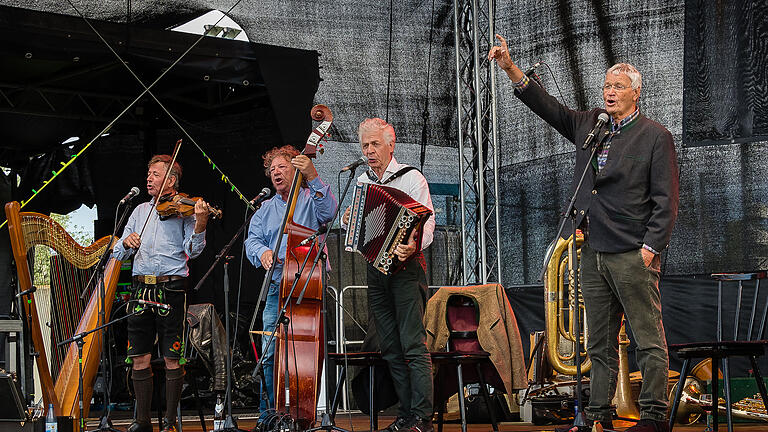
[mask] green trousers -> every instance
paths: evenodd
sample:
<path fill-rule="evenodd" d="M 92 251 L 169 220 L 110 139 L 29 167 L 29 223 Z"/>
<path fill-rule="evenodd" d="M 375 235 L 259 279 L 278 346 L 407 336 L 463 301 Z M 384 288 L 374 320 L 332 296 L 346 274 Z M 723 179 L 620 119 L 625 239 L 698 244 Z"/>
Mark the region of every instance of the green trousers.
<path fill-rule="evenodd" d="M 426 334 L 423 321 L 428 289 L 425 273 L 417 259 L 412 259 L 400 270 L 391 275 L 385 275 L 368 264 L 367 273 L 369 307 L 373 314 L 379 338 L 382 355 L 388 364 L 400 404 L 399 415 L 404 417 L 413 414 L 425 419 L 431 418 L 433 411 L 433 388 L 431 358 L 426 346 Z"/>
<path fill-rule="evenodd" d="M 618 363 L 618 337 L 623 313 L 632 329 L 631 336 L 637 344 L 636 360 L 642 374 L 643 380 L 638 399 L 641 419 L 664 421 L 667 415 L 668 354 L 662 318 L 659 287 L 660 269 L 660 258 L 656 256 L 648 267 L 644 264 L 640 249 L 619 253 L 606 253 L 594 251 L 585 242 L 581 252 L 581 283 L 586 311 L 588 331 L 587 351 L 592 361 L 590 376 L 590 400 L 585 412 L 590 419 L 601 421 L 611 419 L 611 404 L 617 385 Z"/>

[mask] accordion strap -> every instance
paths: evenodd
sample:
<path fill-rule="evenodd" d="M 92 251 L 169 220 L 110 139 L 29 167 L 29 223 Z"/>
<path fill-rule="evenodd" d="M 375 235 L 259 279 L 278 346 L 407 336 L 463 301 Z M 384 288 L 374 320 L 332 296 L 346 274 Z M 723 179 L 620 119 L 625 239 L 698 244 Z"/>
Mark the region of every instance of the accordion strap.
<path fill-rule="evenodd" d="M 411 166 L 405 166 L 396 172 L 390 177 L 383 181 L 379 181 L 372 175 L 370 170 L 366 172 L 366 173 L 371 181 L 383 185 L 385 185 L 389 183 L 407 173 L 413 170 L 420 171 L 418 168 Z"/>

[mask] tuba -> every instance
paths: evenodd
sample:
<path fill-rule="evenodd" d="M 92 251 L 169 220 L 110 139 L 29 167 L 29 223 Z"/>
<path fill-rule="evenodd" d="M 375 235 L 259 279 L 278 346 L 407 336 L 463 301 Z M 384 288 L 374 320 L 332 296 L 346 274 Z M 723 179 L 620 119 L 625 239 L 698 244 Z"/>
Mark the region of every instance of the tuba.
<path fill-rule="evenodd" d="M 578 312 L 582 329 L 582 347 L 586 347 L 588 339 L 588 329 L 586 325 L 586 312 L 583 301 L 583 296 L 579 296 L 579 305 L 575 301 L 575 293 L 570 282 L 566 286 L 566 281 L 572 280 L 567 273 L 570 266 L 570 260 L 574 259 L 573 268 L 578 268 L 581 246 L 584 240 L 583 235 L 577 230 L 576 240 L 577 256 L 573 259 L 571 249 L 573 236 L 566 240 L 559 238 L 549 247 L 554 249 L 547 265 L 545 280 L 545 330 L 547 346 L 547 357 L 553 368 L 561 374 L 576 375 L 575 330 L 575 317 Z M 639 412 L 630 388 L 630 380 L 628 368 L 627 349 L 629 342 L 624 323 L 623 316 L 619 336 L 619 369 L 616 393 L 613 400 L 618 416 L 624 418 L 639 419 Z M 591 370 L 591 361 L 586 352 L 582 351 L 581 355 L 584 359 L 581 364 L 582 373 Z"/>
<path fill-rule="evenodd" d="M 570 284 L 565 284 L 569 278 L 568 271 L 570 260 L 574 260 L 573 268 L 578 268 L 578 257 L 571 257 L 572 237 L 566 240 L 559 238 L 549 247 L 554 249 L 548 263 L 544 282 L 545 296 L 545 331 L 547 346 L 547 356 L 550 363 L 557 372 L 571 376 L 576 374 L 575 357 L 575 321 L 576 313 L 580 314 L 580 322 L 582 326 L 582 336 L 583 342 L 581 346 L 585 349 L 587 340 L 587 333 L 584 304 L 581 295 L 579 304 L 575 305 L 575 293 Z M 585 350 L 581 354 L 582 359 L 581 370 L 584 374 L 591 369 L 591 363 Z M 576 246 L 579 249 L 584 240 L 583 235 L 577 231 Z"/>

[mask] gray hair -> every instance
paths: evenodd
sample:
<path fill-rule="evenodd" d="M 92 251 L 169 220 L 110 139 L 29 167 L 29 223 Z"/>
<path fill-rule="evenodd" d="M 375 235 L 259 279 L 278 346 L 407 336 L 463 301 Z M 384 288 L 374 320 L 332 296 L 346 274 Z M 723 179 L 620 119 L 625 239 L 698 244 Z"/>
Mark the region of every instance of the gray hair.
<path fill-rule="evenodd" d="M 374 132 L 383 131 L 385 139 L 387 140 L 387 144 L 394 144 L 396 140 L 395 132 L 393 126 L 380 118 L 367 118 L 361 122 L 358 129 L 358 137 L 361 142 L 362 140 L 362 136 L 364 132 Z"/>
<path fill-rule="evenodd" d="M 606 73 L 607 74 L 619 75 L 620 73 L 624 73 L 630 78 L 631 82 L 631 86 L 634 91 L 642 87 L 642 77 L 639 71 L 635 67 L 628 63 L 617 63 L 608 69 Z"/>

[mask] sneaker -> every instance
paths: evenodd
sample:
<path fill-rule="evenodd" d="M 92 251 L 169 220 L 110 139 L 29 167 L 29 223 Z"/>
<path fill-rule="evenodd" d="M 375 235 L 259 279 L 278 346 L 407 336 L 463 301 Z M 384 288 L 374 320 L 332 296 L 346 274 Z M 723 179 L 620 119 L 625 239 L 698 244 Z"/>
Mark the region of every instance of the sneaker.
<path fill-rule="evenodd" d="M 162 425 L 161 432 L 178 432 L 176 422 L 172 423 L 166 418 L 165 417 L 162 421 Z"/>
<path fill-rule="evenodd" d="M 413 423 L 407 431 L 410 432 L 432 432 L 434 431 L 431 419 L 423 419 L 415 415 L 411 418 L 415 421 Z"/>
<path fill-rule="evenodd" d="M 410 423 L 411 417 L 406 417 L 398 416 L 390 425 L 383 429 L 377 432 L 400 432 L 408 430 Z"/>
<path fill-rule="evenodd" d="M 641 419 L 633 426 L 625 430 L 625 432 L 669 432 L 668 423 L 665 421 L 659 421 L 648 419 Z"/>

